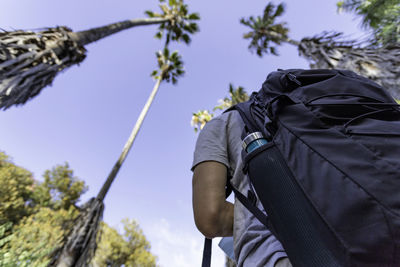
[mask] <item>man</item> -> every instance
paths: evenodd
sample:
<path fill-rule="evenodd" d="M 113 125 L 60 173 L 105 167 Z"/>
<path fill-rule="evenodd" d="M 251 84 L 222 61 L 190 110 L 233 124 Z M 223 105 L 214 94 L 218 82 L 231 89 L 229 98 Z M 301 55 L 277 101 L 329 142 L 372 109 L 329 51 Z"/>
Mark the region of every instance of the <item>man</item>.
<path fill-rule="evenodd" d="M 208 122 L 199 135 L 194 154 L 192 169 L 194 173 L 193 178 L 193 203 L 194 217 L 197 228 L 208 238 L 234 236 L 234 248 L 235 256 L 238 267 L 244 266 L 290 267 L 291 265 L 280 243 L 265 226 L 254 217 L 238 200 L 233 204 L 225 200 L 225 187 L 228 177 L 232 177 L 231 181 L 234 187 L 246 195 L 250 189 L 249 178 L 244 175 L 241 155 L 242 149 L 242 143 L 241 136 L 244 125 L 238 111 L 232 111 L 223 114 Z M 258 208 L 262 209 L 261 203 L 257 201 Z"/>

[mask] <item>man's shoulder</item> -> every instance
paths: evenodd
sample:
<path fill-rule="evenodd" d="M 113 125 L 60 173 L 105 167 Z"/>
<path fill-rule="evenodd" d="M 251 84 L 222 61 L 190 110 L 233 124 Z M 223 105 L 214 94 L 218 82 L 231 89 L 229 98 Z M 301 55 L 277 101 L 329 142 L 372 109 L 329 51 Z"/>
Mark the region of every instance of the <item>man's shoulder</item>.
<path fill-rule="evenodd" d="M 230 124 L 240 122 L 242 121 L 240 116 L 239 112 L 235 110 L 230 110 L 232 111 L 225 112 L 213 118 L 210 122 L 215 123 L 219 123 Z"/>

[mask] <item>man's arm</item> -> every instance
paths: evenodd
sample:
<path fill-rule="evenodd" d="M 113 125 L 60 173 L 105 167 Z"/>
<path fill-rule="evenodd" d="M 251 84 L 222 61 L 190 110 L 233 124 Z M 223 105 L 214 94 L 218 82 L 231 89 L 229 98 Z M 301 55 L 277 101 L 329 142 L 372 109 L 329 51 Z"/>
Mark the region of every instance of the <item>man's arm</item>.
<path fill-rule="evenodd" d="M 225 200 L 225 187 L 227 180 L 227 170 L 226 166 L 218 162 L 212 161 L 207 161 L 199 164 L 195 167 L 194 172 L 192 185 L 193 189 L 193 207 L 195 223 L 200 232 L 209 238 L 221 236 L 232 236 L 233 232 L 233 204 Z"/>

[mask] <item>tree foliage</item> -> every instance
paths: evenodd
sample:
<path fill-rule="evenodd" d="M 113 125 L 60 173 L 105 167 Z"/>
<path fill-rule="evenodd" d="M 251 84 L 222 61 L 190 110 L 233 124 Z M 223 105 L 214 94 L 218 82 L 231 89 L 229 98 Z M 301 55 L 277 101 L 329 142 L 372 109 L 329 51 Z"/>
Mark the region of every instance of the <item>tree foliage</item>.
<path fill-rule="evenodd" d="M 155 37 L 161 40 L 165 34 L 166 36 L 166 45 L 168 45 L 170 41 L 182 41 L 188 45 L 191 41 L 191 35 L 199 31 L 199 27 L 195 21 L 200 19 L 199 13 L 189 13 L 187 4 L 184 4 L 183 0 L 168 0 L 168 4 L 165 0 L 160 0 L 160 8 L 163 13 L 158 13 L 150 11 L 144 12 L 151 18 L 172 18 L 167 22 L 163 23 L 159 26 L 159 30 L 156 34 Z"/>
<path fill-rule="evenodd" d="M 58 210 L 53 210 L 46 207 L 40 207 L 37 212 L 29 216 L 22 218 L 20 222 L 12 228 L 12 232 L 8 241 L 0 250 L 0 266 L 27 266 L 46 267 L 50 262 L 52 253 L 62 245 L 63 240 L 68 228 L 71 227 L 73 220 L 77 213 L 75 209 L 66 210 L 62 209 Z"/>
<path fill-rule="evenodd" d="M 34 181 L 30 172 L 23 168 L 14 165 L 6 154 L 0 152 L 0 225 L 10 222 L 14 224 L 18 222 L 22 217 L 27 216 L 32 213 L 32 206 L 30 202 L 32 201 L 33 189 Z"/>
<path fill-rule="evenodd" d="M 0 232 L 0 266 L 45 266 L 50 260 L 51 253 L 62 244 L 65 233 L 71 226 L 79 211 L 76 204 L 82 194 L 86 189 L 84 182 L 73 176 L 73 172 L 67 164 L 57 166 L 45 172 L 43 182 L 36 181 L 30 172 L 23 168 L 15 165 L 4 152 L 0 152 L 0 212 L 1 224 L 4 230 Z"/>
<path fill-rule="evenodd" d="M 99 234 L 100 242 L 91 265 L 96 266 L 118 267 L 122 266 L 133 267 L 137 266 L 146 267 L 152 267 L 156 266 L 156 257 L 150 253 L 150 246 L 138 224 L 133 220 L 126 219 L 122 220 L 124 232 L 120 235 L 117 230 L 104 223 L 101 224 L 101 230 Z"/>
<path fill-rule="evenodd" d="M 202 130 L 206 123 L 212 119 L 216 114 L 217 111 L 220 111 L 230 107 L 241 102 L 247 101 L 250 98 L 244 88 L 240 86 L 236 88 L 231 84 L 229 84 L 229 95 L 223 99 L 219 100 L 219 104 L 214 107 L 212 111 L 206 110 L 200 110 L 197 112 L 192 114 L 191 124 L 195 132 Z"/>
<path fill-rule="evenodd" d="M 151 73 L 151 76 L 156 79 L 160 79 L 163 81 L 171 82 L 176 85 L 179 77 L 185 73 L 183 66 L 183 62 L 181 57 L 177 51 L 170 53 L 169 49 L 166 46 L 164 49 L 157 52 L 156 55 L 159 68 Z"/>
<path fill-rule="evenodd" d="M 355 12 L 359 16 L 362 18 L 362 25 L 367 29 L 372 29 L 374 37 L 371 39 L 371 43 L 381 45 L 385 45 L 393 43 L 400 43 L 400 0 L 344 0 L 337 3 L 339 11 Z"/>
<path fill-rule="evenodd" d="M 40 206 L 50 207 L 55 210 L 63 209 L 68 210 L 71 206 L 75 206 L 75 205 L 79 200 L 81 195 L 87 191 L 87 187 L 83 181 L 73 175 L 73 172 L 70 168 L 68 163 L 63 164 L 55 167 L 50 170 L 46 170 L 43 176 L 44 181 L 38 185 L 35 191 L 36 201 L 40 203 Z"/>
<path fill-rule="evenodd" d="M 16 266 L 25 267 L 45 267 L 50 263 L 53 253 L 62 246 L 81 209 L 77 203 L 87 187 L 83 181 L 76 177 L 68 164 L 59 165 L 45 172 L 41 182 L 34 179 L 31 172 L 21 167 L 15 165 L 5 153 L 0 152 L 0 266 L 12 267 Z M 102 266 L 155 266 L 155 258 L 149 251 L 150 246 L 135 221 L 124 220 L 125 231 L 124 235 L 119 235 L 115 230 L 114 235 L 104 234 L 98 247 L 104 248 L 111 242 L 109 238 L 113 240 L 124 240 L 122 247 L 123 253 L 115 254 L 111 251 L 105 254 L 102 250 L 99 255 L 104 254 L 103 258 L 108 261 L 114 261 L 120 255 L 125 256 L 119 260 L 120 265 L 98 265 Z M 110 227 L 103 223 L 105 229 Z"/>
<path fill-rule="evenodd" d="M 222 104 L 215 106 L 213 110 L 223 110 L 237 104 L 248 100 L 249 98 L 248 94 L 247 93 L 244 88 L 240 86 L 236 88 L 231 84 L 229 84 L 229 96 L 228 96 L 223 99 L 218 101 Z"/>
<path fill-rule="evenodd" d="M 276 23 L 276 19 L 282 15 L 285 11 L 285 7 L 283 3 L 281 3 L 277 6 L 271 3 L 268 3 L 263 12 L 263 16 L 259 16 L 255 17 L 251 16 L 247 19 L 243 18 L 239 21 L 244 25 L 250 27 L 252 30 L 244 35 L 244 39 L 251 39 L 248 49 L 251 51 L 255 51 L 258 56 L 262 56 L 263 53 L 270 53 L 274 55 L 278 55 L 277 46 L 273 46 L 271 43 L 279 45 L 284 41 L 288 39 L 288 34 L 289 30 L 286 26 L 285 22 Z"/>

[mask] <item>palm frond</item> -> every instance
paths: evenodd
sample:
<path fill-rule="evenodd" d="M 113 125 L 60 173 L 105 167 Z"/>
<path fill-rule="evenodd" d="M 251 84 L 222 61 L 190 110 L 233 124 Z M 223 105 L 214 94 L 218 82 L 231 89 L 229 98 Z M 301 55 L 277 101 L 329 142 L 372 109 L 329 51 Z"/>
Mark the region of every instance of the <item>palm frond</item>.
<path fill-rule="evenodd" d="M 351 70 L 361 75 L 373 80 L 381 85 L 389 91 L 396 98 L 400 98 L 400 60 L 400 44 L 394 44 L 382 47 L 366 46 L 364 41 L 349 40 L 340 33 L 332 32 L 325 32 L 311 38 L 303 38 L 298 47 L 299 53 L 310 61 L 311 68 L 340 69 L 344 69 Z"/>
<path fill-rule="evenodd" d="M 84 60 L 86 50 L 72 39 L 69 34 L 72 31 L 66 27 L 57 27 L 55 28 L 49 28 L 38 32 L 17 30 L 12 32 L 0 32 L 0 109 L 6 109 L 13 105 L 23 104 L 31 98 L 39 94 L 42 88 L 51 84 L 58 73 L 71 65 L 78 64 Z"/>
<path fill-rule="evenodd" d="M 251 31 L 245 34 L 244 37 L 246 39 L 250 39 L 250 43 L 248 47 L 250 51 L 254 51 L 260 57 L 264 54 L 269 54 L 278 55 L 277 45 L 279 46 L 283 42 L 288 42 L 297 45 L 297 42 L 289 38 L 288 35 L 289 30 L 285 22 L 276 23 L 276 21 L 279 16 L 283 15 L 285 8 L 284 4 L 282 3 L 276 6 L 270 2 L 264 9 L 263 16 L 259 16 L 255 18 L 251 16 L 247 19 L 243 18 L 240 21 L 242 24 L 252 29 Z M 275 46 L 272 44 L 276 44 Z"/>

